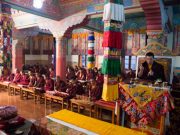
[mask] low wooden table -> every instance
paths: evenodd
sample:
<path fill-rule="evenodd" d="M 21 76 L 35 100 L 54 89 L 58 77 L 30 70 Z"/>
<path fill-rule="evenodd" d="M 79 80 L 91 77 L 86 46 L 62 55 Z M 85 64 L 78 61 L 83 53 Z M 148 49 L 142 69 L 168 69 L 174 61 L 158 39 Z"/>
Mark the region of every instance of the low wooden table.
<path fill-rule="evenodd" d="M 19 92 L 20 94 L 21 90 L 21 87 L 16 84 L 12 83 L 9 85 L 8 94 L 11 95 L 16 95 L 16 92 Z"/>
<path fill-rule="evenodd" d="M 4 81 L 2 82 L 1 80 L 0 85 L 1 87 L 2 85 L 3 89 L 7 89 L 8 91 L 10 82 Z"/>
<path fill-rule="evenodd" d="M 44 99 L 45 97 L 45 106 L 47 106 L 47 101 L 50 100 L 48 101 L 53 102 L 60 103 L 61 105 L 61 109 L 64 109 L 64 106 L 65 104 L 67 109 L 68 107 L 68 100 L 64 98 L 61 97 L 48 94 L 45 94 Z"/>
<path fill-rule="evenodd" d="M 115 121 L 114 122 L 115 118 L 115 112 L 116 102 L 109 102 L 101 100 L 99 100 L 95 102 L 95 108 L 97 115 L 96 113 L 98 119 L 100 115 L 101 120 L 102 118 L 102 109 L 112 111 L 112 122 L 114 125 Z M 116 124 L 119 125 L 120 121 L 120 109 L 118 106 L 117 111 Z"/>
<path fill-rule="evenodd" d="M 80 113 L 80 107 L 84 107 L 86 111 L 88 108 L 89 110 L 90 116 L 91 118 L 94 106 L 94 102 L 88 100 L 78 99 L 72 99 L 70 100 L 71 104 L 71 111 L 73 111 L 73 107 L 76 106 L 78 109 L 78 113 Z"/>
<path fill-rule="evenodd" d="M 30 93 L 34 98 L 34 101 L 36 99 L 35 94 L 34 88 L 32 87 L 29 88 L 23 87 L 22 86 L 20 96 L 22 100 L 25 94 L 25 96 L 27 100 Z"/>

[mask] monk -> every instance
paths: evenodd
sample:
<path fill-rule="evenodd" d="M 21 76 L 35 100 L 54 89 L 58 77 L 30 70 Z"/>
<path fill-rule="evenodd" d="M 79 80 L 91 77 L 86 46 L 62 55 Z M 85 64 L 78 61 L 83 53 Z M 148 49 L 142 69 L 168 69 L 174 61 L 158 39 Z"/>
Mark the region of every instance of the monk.
<path fill-rule="evenodd" d="M 149 81 L 153 81 L 153 82 L 157 80 L 157 79 L 161 79 L 159 80 L 165 81 L 164 68 L 161 64 L 158 64 L 158 63 L 154 61 L 154 54 L 152 52 L 148 52 L 150 53 L 147 53 L 145 58 L 146 60 L 143 64 L 142 62 L 142 66 L 141 64 L 138 71 L 138 77 L 141 79 Z"/>
<path fill-rule="evenodd" d="M 98 73 L 96 77 L 96 80 L 99 85 L 103 85 L 104 81 L 104 77 L 102 73 L 100 72 L 102 71 L 98 71 Z"/>
<path fill-rule="evenodd" d="M 36 76 L 37 80 L 34 86 L 35 87 L 39 89 L 43 89 L 44 90 L 45 81 L 43 76 L 42 75 L 37 73 Z"/>
<path fill-rule="evenodd" d="M 54 78 L 55 77 L 55 73 L 53 69 L 54 68 L 49 68 L 50 78 Z"/>
<path fill-rule="evenodd" d="M 14 78 L 12 82 L 15 83 L 20 83 L 21 77 L 20 71 L 17 69 L 16 68 L 16 72 Z"/>
<path fill-rule="evenodd" d="M 95 80 L 91 80 L 89 87 L 89 91 L 88 95 L 91 99 L 92 100 L 99 100 L 101 98 L 102 92 L 102 86 L 101 88 L 99 84 L 98 86 L 98 84 Z"/>
<path fill-rule="evenodd" d="M 68 83 L 68 84 L 65 92 L 60 92 L 58 91 L 54 94 L 57 96 L 59 96 L 65 98 L 70 98 L 68 99 L 75 97 L 77 93 L 77 89 L 78 91 L 77 87 L 76 82 L 75 84 L 76 80 L 75 82 L 71 81 Z"/>
<path fill-rule="evenodd" d="M 66 84 L 63 80 L 62 81 L 58 75 L 56 78 L 55 85 L 55 90 L 57 91 L 59 91 L 62 92 L 60 91 L 64 92 L 66 88 Z"/>
<path fill-rule="evenodd" d="M 20 83 L 18 84 L 24 85 L 28 85 L 30 80 L 28 75 L 24 73 L 26 72 L 22 71 L 21 72 L 21 76 Z"/>
<path fill-rule="evenodd" d="M 97 67 L 94 67 L 93 70 L 95 78 L 96 77 L 98 73 L 98 71 Z"/>
<path fill-rule="evenodd" d="M 5 81 L 12 82 L 13 82 L 15 75 L 14 73 L 11 73 L 6 79 Z"/>
<path fill-rule="evenodd" d="M 45 81 L 44 90 L 47 91 L 53 91 L 54 89 L 54 80 L 49 77 L 51 76 L 47 75 L 45 77 Z"/>
<path fill-rule="evenodd" d="M 73 69 L 69 67 L 68 67 L 67 71 L 66 76 L 67 81 L 76 79 L 75 73 Z"/>
<path fill-rule="evenodd" d="M 94 73 L 93 75 L 93 70 L 92 69 L 88 69 L 87 71 L 86 80 L 90 80 L 95 78 Z"/>
<path fill-rule="evenodd" d="M 33 87 L 35 84 L 37 79 L 36 78 L 34 74 L 30 71 L 29 72 L 29 82 L 28 87 Z"/>
<path fill-rule="evenodd" d="M 86 75 L 84 69 L 80 69 L 80 71 L 76 74 L 77 80 L 86 80 Z"/>

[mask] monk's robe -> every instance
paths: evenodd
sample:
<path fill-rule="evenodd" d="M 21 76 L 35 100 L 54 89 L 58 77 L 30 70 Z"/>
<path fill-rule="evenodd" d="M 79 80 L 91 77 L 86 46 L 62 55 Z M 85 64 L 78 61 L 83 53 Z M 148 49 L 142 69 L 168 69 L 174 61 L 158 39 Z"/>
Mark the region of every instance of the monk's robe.
<path fill-rule="evenodd" d="M 96 80 L 98 84 L 102 85 L 104 82 L 104 76 L 102 74 L 98 74 L 96 77 Z"/>
<path fill-rule="evenodd" d="M 20 83 L 21 78 L 21 74 L 20 73 L 16 73 L 13 80 L 13 83 Z"/>
<path fill-rule="evenodd" d="M 6 79 L 6 81 L 13 82 L 15 75 L 13 73 L 9 75 Z"/>
<path fill-rule="evenodd" d="M 66 88 L 66 83 L 64 81 L 60 80 L 61 81 L 56 81 L 55 84 L 55 90 L 59 91 L 60 92 L 65 92 Z"/>
<path fill-rule="evenodd" d="M 22 75 L 21 76 L 20 83 L 18 84 L 24 85 L 28 85 L 30 80 L 29 76 L 25 74 L 24 74 Z"/>
<path fill-rule="evenodd" d="M 89 93 L 89 97 L 90 96 L 92 100 L 99 100 L 101 98 L 102 92 L 102 87 L 101 87 L 97 84 L 93 85 L 91 85 Z"/>
<path fill-rule="evenodd" d="M 35 87 L 40 88 L 44 88 L 45 82 L 44 78 L 43 77 L 39 77 L 36 82 L 35 85 Z"/>
<path fill-rule="evenodd" d="M 93 73 L 87 73 L 86 78 L 86 80 L 89 80 L 94 79 L 95 75 L 94 77 Z"/>
<path fill-rule="evenodd" d="M 66 75 L 66 79 L 68 80 L 72 80 L 76 79 L 75 73 L 72 71 L 70 73 L 69 71 Z"/>
<path fill-rule="evenodd" d="M 151 67 L 150 68 L 147 62 L 144 62 L 142 65 L 144 68 L 142 76 L 138 76 L 140 79 L 152 81 L 156 81 L 157 79 L 161 79 L 163 81 L 167 80 L 165 79 L 164 68 L 162 65 L 154 61 Z M 153 75 L 149 75 L 150 70 L 152 70 L 153 74 L 154 73 Z M 139 69 L 138 71 L 140 71 Z"/>
<path fill-rule="evenodd" d="M 50 78 L 49 78 L 45 80 L 45 84 L 44 89 L 46 91 L 53 91 L 54 89 L 54 80 L 53 80 Z"/>
<path fill-rule="evenodd" d="M 78 80 L 86 80 L 86 74 L 84 73 L 79 73 L 77 77 Z"/>
<path fill-rule="evenodd" d="M 31 76 L 29 77 L 30 79 L 28 87 L 29 85 L 29 87 L 33 87 L 34 86 L 36 81 L 36 77 L 35 76 Z"/>
<path fill-rule="evenodd" d="M 67 88 L 65 92 L 62 92 L 56 91 L 55 95 L 58 96 L 65 98 L 70 98 L 68 99 L 75 97 L 77 93 L 77 86 L 73 84 L 69 84 L 68 86 L 67 84 Z"/>
<path fill-rule="evenodd" d="M 55 75 L 54 71 L 51 71 L 50 74 L 50 78 L 54 78 L 55 76 Z"/>

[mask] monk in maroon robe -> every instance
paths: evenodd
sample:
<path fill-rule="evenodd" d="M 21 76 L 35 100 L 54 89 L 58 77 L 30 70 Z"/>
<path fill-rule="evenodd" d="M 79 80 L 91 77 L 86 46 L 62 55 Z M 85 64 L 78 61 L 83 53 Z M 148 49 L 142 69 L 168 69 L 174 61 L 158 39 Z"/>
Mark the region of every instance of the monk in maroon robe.
<path fill-rule="evenodd" d="M 88 69 L 87 71 L 86 80 L 90 80 L 95 78 L 94 73 L 93 75 L 93 70 L 92 69 Z"/>
<path fill-rule="evenodd" d="M 102 87 L 99 85 L 98 84 L 95 80 L 93 80 L 90 82 L 89 89 L 88 87 L 89 91 L 88 95 L 91 99 L 92 100 L 99 100 L 101 98 L 102 92 Z"/>
<path fill-rule="evenodd" d="M 14 78 L 12 82 L 15 83 L 20 83 L 21 77 L 20 71 L 17 69 L 16 68 L 16 72 Z"/>
<path fill-rule="evenodd" d="M 98 73 L 96 77 L 96 80 L 99 85 L 103 85 L 104 81 L 104 77 L 102 73 L 100 72 L 102 71 L 98 71 Z"/>
<path fill-rule="evenodd" d="M 13 82 L 15 75 L 14 73 L 11 73 L 6 79 L 5 81 Z"/>
<path fill-rule="evenodd" d="M 58 75 L 56 78 L 55 85 L 55 89 L 56 91 L 65 92 L 66 88 L 66 84 L 63 80 L 62 81 Z"/>
<path fill-rule="evenodd" d="M 34 86 L 38 88 L 44 88 L 45 82 L 44 77 L 40 74 L 37 73 L 36 76 L 37 80 Z"/>
<path fill-rule="evenodd" d="M 51 68 L 49 69 L 50 77 L 50 78 L 54 78 L 55 77 L 55 73 L 53 69 Z"/>
<path fill-rule="evenodd" d="M 30 71 L 29 74 L 29 82 L 28 87 L 33 87 L 35 84 L 37 79 L 36 78 L 34 74 Z"/>
<path fill-rule="evenodd" d="M 54 81 L 55 80 L 51 79 L 47 74 L 45 78 L 45 83 L 44 90 L 47 91 L 53 91 L 54 89 Z"/>
<path fill-rule="evenodd" d="M 84 70 L 83 69 L 79 69 L 81 70 L 77 73 L 76 77 L 77 75 L 77 80 L 86 80 L 86 74 Z"/>
<path fill-rule="evenodd" d="M 28 75 L 23 72 L 25 71 L 21 71 L 21 76 L 20 83 L 18 84 L 24 85 L 28 85 L 30 80 Z"/>
<path fill-rule="evenodd" d="M 76 79 L 75 71 L 73 69 L 69 68 L 67 70 L 66 77 L 67 81 Z"/>

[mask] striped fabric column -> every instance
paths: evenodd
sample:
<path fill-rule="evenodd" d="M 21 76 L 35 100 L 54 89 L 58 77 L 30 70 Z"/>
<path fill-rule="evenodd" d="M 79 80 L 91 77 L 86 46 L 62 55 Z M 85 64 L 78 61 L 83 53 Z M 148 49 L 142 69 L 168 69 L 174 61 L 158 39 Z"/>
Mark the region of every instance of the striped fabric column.
<path fill-rule="evenodd" d="M 90 69 L 94 67 L 95 65 L 94 49 L 94 42 L 95 38 L 94 37 L 94 32 L 89 32 L 88 43 L 88 53 L 87 64 L 87 68 Z"/>
<path fill-rule="evenodd" d="M 104 53 L 104 57 L 102 67 L 102 72 L 104 75 L 104 79 L 103 92 L 102 96 L 103 100 L 108 101 L 113 101 L 117 99 L 118 99 L 118 85 L 117 76 L 121 74 L 121 73 L 120 52 L 122 47 L 122 34 L 121 29 L 122 25 L 125 20 L 124 13 L 124 7 L 122 4 L 121 0 L 106 0 L 106 2 L 104 8 L 103 20 L 104 22 L 104 34 L 103 41 Z"/>

